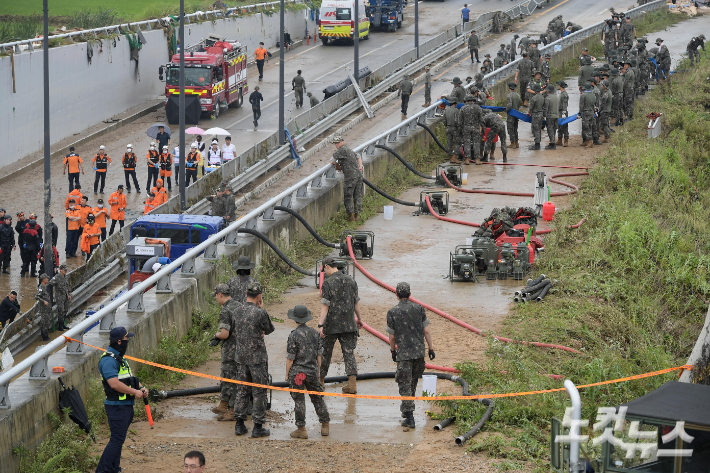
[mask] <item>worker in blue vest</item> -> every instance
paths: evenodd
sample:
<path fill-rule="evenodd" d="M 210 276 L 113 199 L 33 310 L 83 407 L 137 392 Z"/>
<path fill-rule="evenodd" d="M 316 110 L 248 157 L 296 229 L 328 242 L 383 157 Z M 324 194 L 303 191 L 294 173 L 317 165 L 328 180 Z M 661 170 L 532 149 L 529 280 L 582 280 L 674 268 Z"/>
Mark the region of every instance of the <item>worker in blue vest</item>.
<path fill-rule="evenodd" d="M 133 375 L 127 362 L 124 358 L 129 341 L 135 334 L 129 332 L 123 327 L 115 327 L 109 333 L 110 343 L 108 348 L 99 360 L 99 368 L 106 397 L 104 403 L 111 435 L 108 443 L 104 450 L 95 473 L 112 473 L 121 471 L 120 463 L 123 444 L 134 415 L 134 400 L 146 397 L 148 392 Z"/>

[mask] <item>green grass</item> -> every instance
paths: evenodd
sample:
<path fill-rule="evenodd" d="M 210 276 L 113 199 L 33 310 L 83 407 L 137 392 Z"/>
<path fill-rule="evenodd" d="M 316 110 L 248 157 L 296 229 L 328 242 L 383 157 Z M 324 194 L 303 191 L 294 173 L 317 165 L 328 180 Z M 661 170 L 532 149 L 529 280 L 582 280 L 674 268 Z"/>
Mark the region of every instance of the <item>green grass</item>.
<path fill-rule="evenodd" d="M 672 85 L 662 85 L 636 103 L 635 120 L 617 131 L 571 202 L 571 208 L 555 215 L 555 225 L 559 230 L 545 237 L 546 251 L 536 263 L 535 273 L 544 273 L 560 281 L 542 304 L 517 305 L 503 324 L 499 334 L 513 338 L 563 344 L 583 351 L 583 356 L 552 350 L 497 343 L 489 345 L 486 364 L 463 363 L 457 366 L 471 385 L 471 392 L 486 393 L 517 392 L 558 387 L 562 384 L 543 374 L 561 374 L 579 384 L 624 377 L 684 364 L 700 331 L 710 300 L 710 242 L 704 236 L 710 232 L 710 150 L 707 145 L 710 140 L 710 64 L 703 56 L 701 65 L 687 73 L 674 75 Z M 562 417 L 569 398 L 563 393 L 497 399 L 493 419 L 484 429 L 488 434 L 474 437 L 467 449 L 512 462 L 526 463 L 536 471 L 549 471 L 549 425 L 551 417 Z M 583 418 L 595 420 L 597 407 L 615 406 L 648 393 L 665 382 L 678 378 L 676 372 L 663 376 L 582 390 Z M 457 431 L 467 431 L 485 411 L 482 404 L 442 402 L 444 416 L 457 415 Z M 647 113 L 662 110 L 664 134 L 656 140 L 647 139 Z M 583 217 L 587 220 L 578 230 L 565 228 Z M 590 445 L 586 446 L 592 459 L 601 453 Z"/>
<path fill-rule="evenodd" d="M 29 15 L 25 16 L 11 17 L 4 21 L 0 21 L 0 43 L 17 41 L 34 37 L 38 34 L 41 34 L 43 28 L 41 16 L 35 15 Z"/>

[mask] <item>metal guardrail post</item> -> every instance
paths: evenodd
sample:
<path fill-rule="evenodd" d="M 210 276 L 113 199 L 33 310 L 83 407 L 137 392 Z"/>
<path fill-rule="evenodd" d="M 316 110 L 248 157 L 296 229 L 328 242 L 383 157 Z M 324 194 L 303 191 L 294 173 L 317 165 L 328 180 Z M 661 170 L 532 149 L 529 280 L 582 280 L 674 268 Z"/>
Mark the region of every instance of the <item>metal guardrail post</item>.
<path fill-rule="evenodd" d="M 84 355 L 84 346 L 81 342 L 83 341 L 84 331 L 79 334 L 71 338 L 78 340 L 78 342 L 72 341 L 69 342 L 66 347 L 66 355 Z"/>
<path fill-rule="evenodd" d="M 132 296 L 129 300 L 127 308 L 126 307 L 126 312 L 143 313 L 145 312 L 145 307 L 143 302 L 143 298 L 144 292 L 142 291 Z"/>
<path fill-rule="evenodd" d="M 263 220 L 272 221 L 276 220 L 275 219 L 275 215 L 273 206 L 270 206 L 265 209 L 263 214 L 262 217 Z"/>
<path fill-rule="evenodd" d="M 327 169 L 325 173 L 325 178 L 328 179 L 335 179 L 337 170 L 336 171 L 335 167 L 331 167 Z"/>
<path fill-rule="evenodd" d="M 9 380 L 7 383 L 0 385 L 0 410 L 9 409 L 11 408 L 9 393 Z"/>
<path fill-rule="evenodd" d="M 196 274 L 195 269 L 195 257 L 191 257 L 193 258 L 190 258 L 182 264 L 181 269 L 181 273 L 179 273 L 183 276 L 193 276 Z"/>
<path fill-rule="evenodd" d="M 172 293 L 173 291 L 171 280 L 171 273 L 167 273 L 161 277 L 156 285 L 156 293 Z"/>
<path fill-rule="evenodd" d="M 212 241 L 204 251 L 203 257 L 205 260 L 212 261 L 218 260 L 217 243 L 215 240 L 213 243 Z"/>
<path fill-rule="evenodd" d="M 389 143 L 393 143 L 397 142 L 398 130 L 395 130 L 388 134 L 387 138 L 387 142 Z"/>
<path fill-rule="evenodd" d="M 405 126 L 400 126 L 400 127 L 397 131 L 397 135 L 400 136 L 407 136 L 408 134 L 408 124 L 403 125 Z"/>
<path fill-rule="evenodd" d="M 312 180 L 311 184 L 311 188 L 318 189 L 320 189 L 322 186 L 322 175 L 319 175 Z"/>
<path fill-rule="evenodd" d="M 298 188 L 296 195 L 296 198 L 299 199 L 308 198 L 308 184 L 305 184 Z"/>
<path fill-rule="evenodd" d="M 292 208 L 292 198 L 290 194 L 284 196 L 281 200 L 280 206 L 290 208 Z M 333 170 L 335 169 L 333 168 L 329 168 Z"/>
<path fill-rule="evenodd" d="M 116 320 L 115 322 L 116 314 L 116 310 L 113 310 L 107 314 L 100 320 L 98 333 L 109 333 L 116 325 Z"/>
<path fill-rule="evenodd" d="M 227 247 L 234 247 L 239 246 L 238 241 L 238 234 L 236 226 L 226 235 L 224 242 L 226 248 Z"/>
<path fill-rule="evenodd" d="M 31 366 L 29 374 L 29 380 L 48 380 L 49 376 L 48 359 L 51 353 L 47 353 L 47 354 L 38 360 Z M 35 352 L 41 351 L 43 348 L 43 346 L 38 346 L 35 350 Z"/>

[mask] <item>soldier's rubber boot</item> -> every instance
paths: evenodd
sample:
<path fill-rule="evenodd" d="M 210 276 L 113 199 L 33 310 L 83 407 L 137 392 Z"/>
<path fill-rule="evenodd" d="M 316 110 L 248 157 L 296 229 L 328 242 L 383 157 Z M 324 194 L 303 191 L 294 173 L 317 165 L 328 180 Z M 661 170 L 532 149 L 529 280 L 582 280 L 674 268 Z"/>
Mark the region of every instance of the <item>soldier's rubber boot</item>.
<path fill-rule="evenodd" d="M 570 139 L 566 138 L 565 137 L 563 147 L 568 147 L 568 144 L 569 140 Z"/>
<path fill-rule="evenodd" d="M 356 376 L 348 376 L 348 384 L 342 388 L 342 393 L 347 394 L 357 394 L 356 381 Z"/>
<path fill-rule="evenodd" d="M 326 422 L 321 424 L 321 435 L 324 436 L 329 436 L 329 422 Z"/>
<path fill-rule="evenodd" d="M 560 145 L 564 144 L 562 142 L 562 137 L 558 137 L 556 143 L 556 145 Z"/>
<path fill-rule="evenodd" d="M 555 150 L 556 148 L 556 144 L 555 146 L 554 142 L 550 142 L 544 149 L 549 150 Z"/>
<path fill-rule="evenodd" d="M 529 147 L 528 149 L 531 150 L 541 150 L 540 143 L 535 143 L 534 145 Z"/>
<path fill-rule="evenodd" d="M 593 145 L 596 145 L 601 146 L 602 144 L 603 143 L 598 140 L 594 140 L 596 141 L 593 141 Z"/>
<path fill-rule="evenodd" d="M 489 161 L 489 157 L 488 153 L 484 153 L 481 159 L 481 162 L 487 162 Z"/>
<path fill-rule="evenodd" d="M 503 162 L 506 163 L 507 161 L 507 153 L 503 153 Z"/>
<path fill-rule="evenodd" d="M 244 423 L 244 421 L 240 419 L 238 419 L 235 426 L 235 435 L 239 436 L 248 433 L 248 430 Z"/>
<path fill-rule="evenodd" d="M 219 415 L 217 419 L 219 421 L 234 421 L 236 420 L 234 416 L 234 409 L 232 408 L 226 412 L 222 414 Z"/>
<path fill-rule="evenodd" d="M 290 435 L 293 438 L 304 439 L 308 439 L 308 435 L 306 430 L 304 426 L 298 426 L 296 430 L 291 432 Z"/>
<path fill-rule="evenodd" d="M 404 427 L 404 431 L 409 431 L 409 429 L 415 429 L 415 423 L 412 410 L 410 411 L 405 413 L 406 415 L 405 420 L 404 418 L 401 422 L 401 426 Z"/>
<path fill-rule="evenodd" d="M 325 384 L 325 377 L 320 377 L 321 386 L 324 388 Z"/>
<path fill-rule="evenodd" d="M 226 413 L 229 409 L 227 401 L 220 401 L 219 405 L 211 409 L 212 413 L 220 415 Z"/>
<path fill-rule="evenodd" d="M 268 429 L 263 428 L 262 424 L 254 424 L 254 429 L 253 427 L 251 438 L 258 438 L 270 436 L 270 430 Z"/>

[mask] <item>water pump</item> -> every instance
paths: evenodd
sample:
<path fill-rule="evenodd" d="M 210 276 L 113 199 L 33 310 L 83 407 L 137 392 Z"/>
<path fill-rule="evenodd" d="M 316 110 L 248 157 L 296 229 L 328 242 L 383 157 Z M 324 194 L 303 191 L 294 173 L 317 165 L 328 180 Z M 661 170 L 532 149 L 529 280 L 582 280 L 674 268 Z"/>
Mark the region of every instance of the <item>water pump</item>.
<path fill-rule="evenodd" d="M 370 231 L 361 231 L 346 230 L 341 233 L 340 240 L 340 257 L 349 257 L 349 253 L 347 243 L 347 237 L 351 236 L 351 243 L 355 258 L 360 259 L 368 259 L 372 258 L 374 251 L 374 233 Z"/>
<path fill-rule="evenodd" d="M 350 276 L 354 279 L 355 277 L 354 264 L 351 258 L 334 257 L 336 264 L 337 269 L 342 272 Z M 315 274 L 315 283 L 316 287 L 320 289 L 320 285 L 321 277 L 322 276 L 324 281 L 328 276 L 324 273 L 323 268 L 322 259 L 317 260 L 315 265 L 316 269 Z"/>
<path fill-rule="evenodd" d="M 442 170 L 449 181 L 453 186 L 460 187 L 462 184 L 463 167 L 460 165 L 445 163 L 437 165 L 436 174 L 436 184 L 440 186 L 446 187 L 447 185 L 442 176 Z"/>
<path fill-rule="evenodd" d="M 429 209 L 424 198 L 428 196 L 432 207 L 437 214 L 441 215 L 445 215 L 448 213 L 449 203 L 449 193 L 446 191 L 422 191 L 420 194 L 419 214 L 430 214 Z"/>

